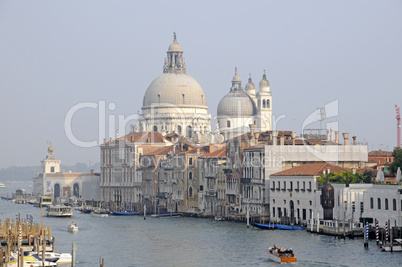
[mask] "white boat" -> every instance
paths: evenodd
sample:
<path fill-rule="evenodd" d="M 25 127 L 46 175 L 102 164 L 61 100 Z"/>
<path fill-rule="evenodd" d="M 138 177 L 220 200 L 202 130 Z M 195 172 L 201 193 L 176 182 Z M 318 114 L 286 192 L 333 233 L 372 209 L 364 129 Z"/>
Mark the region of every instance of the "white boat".
<path fill-rule="evenodd" d="M 72 211 L 72 207 L 68 206 L 56 205 L 52 205 L 48 207 L 46 211 L 46 215 L 50 217 L 70 217 L 73 215 Z"/>
<path fill-rule="evenodd" d="M 393 244 L 387 244 L 382 246 L 382 250 L 388 252 L 402 252 L 402 239 L 395 239 Z"/>
<path fill-rule="evenodd" d="M 108 217 L 108 213 L 105 211 L 97 210 L 95 210 L 91 212 L 91 215 L 95 217 Z"/>
<path fill-rule="evenodd" d="M 0 188 L 5 188 L 6 187 L 4 183 L 0 182 Z"/>
<path fill-rule="evenodd" d="M 74 232 L 78 232 L 78 228 L 77 223 L 73 222 L 70 222 L 70 223 L 68 227 L 68 231 L 74 233 Z"/>
<path fill-rule="evenodd" d="M 279 263 L 296 263 L 297 260 L 293 253 L 292 249 L 285 249 L 274 246 L 275 247 L 270 247 L 268 250 L 268 257 L 272 260 Z"/>
<path fill-rule="evenodd" d="M 72 255 L 69 253 L 61 253 L 49 252 L 45 252 L 45 261 L 57 263 L 55 264 L 71 264 L 72 260 Z M 37 252 L 29 252 L 28 255 L 38 258 L 41 260 L 42 254 L 43 253 L 39 252 L 39 256 Z"/>
<path fill-rule="evenodd" d="M 42 262 L 39 258 L 32 255 L 27 255 L 29 256 L 23 256 L 23 266 L 20 267 L 39 267 L 43 266 Z M 4 266 L 11 267 L 15 267 L 20 266 L 18 263 L 18 257 L 16 253 L 12 253 L 11 255 L 13 259 Z M 45 260 L 45 262 L 44 266 L 57 266 L 57 263 L 48 261 Z"/>

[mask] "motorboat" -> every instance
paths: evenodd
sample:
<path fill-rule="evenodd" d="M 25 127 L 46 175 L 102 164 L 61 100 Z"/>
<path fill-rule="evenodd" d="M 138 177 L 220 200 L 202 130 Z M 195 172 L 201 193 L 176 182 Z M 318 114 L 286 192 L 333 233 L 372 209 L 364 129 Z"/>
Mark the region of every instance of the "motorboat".
<path fill-rule="evenodd" d="M 269 248 L 268 251 L 268 257 L 272 260 L 279 263 L 295 263 L 297 262 L 297 258 L 294 255 L 294 253 L 292 249 L 285 249 L 280 247 L 276 247 L 274 244 L 274 246 Z"/>
<path fill-rule="evenodd" d="M 174 218 L 181 217 L 182 215 L 182 213 L 170 212 L 162 212 L 158 214 L 152 214 L 151 217 L 154 218 Z"/>
<path fill-rule="evenodd" d="M 49 252 L 45 252 L 45 261 L 49 262 L 53 262 L 59 265 L 60 264 L 71 264 L 72 260 L 72 255 L 69 253 L 61 253 Z M 36 252 L 25 252 L 28 253 L 28 256 L 32 256 L 36 258 L 41 261 L 42 259 L 42 254 L 40 251 L 39 254 Z"/>
<path fill-rule="evenodd" d="M 77 223 L 73 222 L 70 222 L 69 226 L 68 224 L 68 231 L 72 233 L 78 232 L 78 227 Z"/>
<path fill-rule="evenodd" d="M 97 217 L 108 217 L 108 213 L 107 211 L 99 210 L 93 210 L 91 213 L 92 216 Z"/>
<path fill-rule="evenodd" d="M 42 263 L 42 260 L 32 255 L 26 255 L 28 256 L 23 256 L 23 266 L 21 267 L 32 267 L 51 266 L 57 266 L 57 263 L 48 261 L 45 260 L 44 266 Z M 16 253 L 12 253 L 11 255 L 12 257 L 11 261 L 9 261 L 6 265 L 6 266 L 11 267 L 15 267 L 20 266 L 18 263 L 18 256 Z"/>
<path fill-rule="evenodd" d="M 5 188 L 6 187 L 4 183 L 0 182 L 0 188 Z"/>
<path fill-rule="evenodd" d="M 390 244 L 382 245 L 382 250 L 388 252 L 402 252 L 402 239 L 395 239 L 392 245 Z"/>
<path fill-rule="evenodd" d="M 50 217 L 70 217 L 73 215 L 72 211 L 72 207 L 68 206 L 60 205 L 52 205 L 48 207 L 46 211 L 46 215 Z"/>
<path fill-rule="evenodd" d="M 224 217 L 219 216 L 215 216 L 214 219 L 216 221 L 224 221 L 225 220 Z"/>

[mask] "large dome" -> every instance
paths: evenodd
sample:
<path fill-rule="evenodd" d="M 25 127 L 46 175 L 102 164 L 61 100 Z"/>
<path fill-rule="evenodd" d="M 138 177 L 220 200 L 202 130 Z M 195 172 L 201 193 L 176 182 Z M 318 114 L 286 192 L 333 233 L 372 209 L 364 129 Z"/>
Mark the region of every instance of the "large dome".
<path fill-rule="evenodd" d="M 256 109 L 255 105 L 253 101 L 247 94 L 242 91 L 231 91 L 226 95 L 222 98 L 218 105 L 217 114 L 218 116 L 239 117 L 248 117 L 252 116 L 256 114 Z"/>
<path fill-rule="evenodd" d="M 204 108 L 207 108 L 206 98 L 203 90 L 199 83 L 191 76 L 185 73 L 163 73 L 163 74 L 154 79 L 148 88 L 144 96 L 143 103 L 143 108 L 148 106 L 155 105 L 159 103 L 166 103 L 177 106 L 200 106 Z"/>

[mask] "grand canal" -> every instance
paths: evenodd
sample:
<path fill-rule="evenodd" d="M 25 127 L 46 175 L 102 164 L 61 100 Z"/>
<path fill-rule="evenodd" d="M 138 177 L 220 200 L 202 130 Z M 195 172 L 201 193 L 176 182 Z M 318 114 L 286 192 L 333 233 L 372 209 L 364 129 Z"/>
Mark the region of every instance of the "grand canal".
<path fill-rule="evenodd" d="M 275 266 L 279 265 L 267 259 L 267 248 L 274 244 L 278 246 L 291 247 L 295 252 L 298 261 L 297 266 L 402 266 L 402 253 L 391 253 L 381 252 L 376 246 L 374 241 L 370 241 L 368 249 L 364 248 L 362 239 L 348 240 L 339 240 L 332 237 L 307 233 L 306 231 L 265 231 L 247 227 L 242 223 L 212 221 L 208 219 L 186 218 L 158 219 L 149 217 L 145 220 L 140 216 L 121 217 L 111 216 L 103 218 L 93 217 L 75 210 L 72 218 L 65 219 L 44 217 L 44 225 L 52 227 L 52 235 L 56 238 L 56 252 L 71 252 L 73 241 L 77 246 L 77 266 L 99 266 L 99 258 L 104 258 L 106 266 Z M 15 218 L 18 213 L 24 217 L 28 214 L 33 215 L 35 222 L 40 222 L 40 209 L 24 204 L 16 204 L 1 199 L 0 204 L 0 219 Z M 79 232 L 72 234 L 67 231 L 68 223 L 73 220 L 79 225 Z M 0 188 L 0 195 L 16 191 L 9 188 Z"/>

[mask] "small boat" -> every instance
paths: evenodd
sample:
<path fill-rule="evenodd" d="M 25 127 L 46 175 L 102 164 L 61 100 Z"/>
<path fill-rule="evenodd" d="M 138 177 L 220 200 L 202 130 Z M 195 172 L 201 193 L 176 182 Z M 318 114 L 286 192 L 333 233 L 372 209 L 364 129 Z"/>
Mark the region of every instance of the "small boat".
<path fill-rule="evenodd" d="M 215 216 L 214 219 L 216 221 L 224 221 L 224 217 L 219 216 Z"/>
<path fill-rule="evenodd" d="M 29 256 L 23 256 L 23 267 L 38 267 L 43 266 L 42 262 L 39 258 L 32 255 L 27 255 Z M 12 253 L 11 255 L 12 257 L 11 261 L 6 264 L 6 266 L 12 267 L 16 266 L 14 267 L 20 266 L 17 261 L 18 259 L 18 257 L 16 253 Z M 44 267 L 45 266 L 57 266 L 57 263 L 48 261 L 45 261 Z"/>
<path fill-rule="evenodd" d="M 95 217 L 108 217 L 108 213 L 107 211 L 99 210 L 95 210 L 91 212 L 91 215 Z"/>
<path fill-rule="evenodd" d="M 120 212 L 118 211 L 113 211 L 109 214 L 121 216 L 129 216 L 137 214 L 135 212 L 127 211 Z"/>
<path fill-rule="evenodd" d="M 269 248 L 268 251 L 268 257 L 272 260 L 279 263 L 296 263 L 297 259 L 294 256 L 293 250 L 290 248 L 291 249 L 287 249 L 279 248 L 274 245 L 274 246 Z"/>
<path fill-rule="evenodd" d="M 182 213 L 170 212 L 162 212 L 158 214 L 152 214 L 151 217 L 154 218 L 174 218 L 181 217 L 182 215 Z"/>
<path fill-rule="evenodd" d="M 4 183 L 0 182 L 0 188 L 5 188 L 6 187 Z"/>
<path fill-rule="evenodd" d="M 282 230 L 304 230 L 304 228 L 300 226 L 289 225 L 285 225 L 279 224 L 277 225 L 277 229 Z"/>
<path fill-rule="evenodd" d="M 390 244 L 382 245 L 382 251 L 391 252 L 402 252 L 402 239 L 395 239 L 392 245 Z"/>
<path fill-rule="evenodd" d="M 78 232 L 78 228 L 77 223 L 73 222 L 70 222 L 70 223 L 68 227 L 68 231 L 72 233 Z"/>
<path fill-rule="evenodd" d="M 278 225 L 276 224 L 261 224 L 252 222 L 251 224 L 254 228 L 255 227 L 266 230 L 271 230 L 278 229 Z"/>
<path fill-rule="evenodd" d="M 59 205 L 52 205 L 48 207 L 46 211 L 46 215 L 50 217 L 70 217 L 73 215 L 72 211 L 72 207 Z"/>
<path fill-rule="evenodd" d="M 49 252 L 45 252 L 45 261 L 49 262 L 53 262 L 57 264 L 71 264 L 72 260 L 72 255 L 69 253 L 61 253 Z M 28 256 L 32 256 L 40 260 L 41 262 L 42 258 L 42 254 L 43 253 L 39 252 L 39 256 L 37 252 L 26 252 Z"/>

